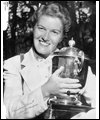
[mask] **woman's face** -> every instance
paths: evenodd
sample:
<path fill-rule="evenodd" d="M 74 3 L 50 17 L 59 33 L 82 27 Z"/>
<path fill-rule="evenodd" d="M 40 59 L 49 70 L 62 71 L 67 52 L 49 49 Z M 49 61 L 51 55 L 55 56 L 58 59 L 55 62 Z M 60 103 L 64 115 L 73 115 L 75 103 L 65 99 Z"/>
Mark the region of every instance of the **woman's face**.
<path fill-rule="evenodd" d="M 59 18 L 55 18 L 48 16 L 42 16 L 37 23 L 34 28 L 34 46 L 37 52 L 45 56 L 46 58 L 49 54 L 50 56 L 50 53 L 56 49 L 59 42 L 61 42 L 61 41 L 63 37 L 63 25 Z"/>

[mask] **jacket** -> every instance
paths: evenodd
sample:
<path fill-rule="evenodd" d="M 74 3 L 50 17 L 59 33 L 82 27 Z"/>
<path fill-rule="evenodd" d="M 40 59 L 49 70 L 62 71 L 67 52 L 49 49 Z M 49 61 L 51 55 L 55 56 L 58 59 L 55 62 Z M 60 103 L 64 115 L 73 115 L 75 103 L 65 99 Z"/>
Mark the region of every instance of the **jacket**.
<path fill-rule="evenodd" d="M 6 107 L 6 116 L 7 118 L 16 119 L 21 118 L 19 119 L 34 118 L 42 113 L 48 108 L 47 101 L 49 98 L 48 99 L 44 101 L 41 89 L 41 86 L 47 81 L 51 74 L 51 66 L 52 68 L 51 61 L 52 57 L 49 57 L 45 59 L 37 58 L 36 58 L 32 48 L 25 54 L 24 53 L 24 58 L 21 62 L 20 57 L 20 55 L 17 55 L 4 61 L 4 84 L 5 82 L 4 91 L 4 103 Z M 95 107 L 95 77 L 92 73 L 90 68 L 89 66 L 87 81 L 85 88 L 82 92 L 86 97 L 87 102 L 91 104 L 91 106 Z"/>

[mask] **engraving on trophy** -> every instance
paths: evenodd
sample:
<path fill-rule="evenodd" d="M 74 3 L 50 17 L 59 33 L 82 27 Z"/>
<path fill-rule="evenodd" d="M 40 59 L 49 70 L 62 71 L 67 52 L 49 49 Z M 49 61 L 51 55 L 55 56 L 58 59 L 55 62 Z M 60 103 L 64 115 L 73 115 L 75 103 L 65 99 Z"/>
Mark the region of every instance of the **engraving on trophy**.
<path fill-rule="evenodd" d="M 82 69 L 80 60 L 76 57 L 76 58 L 71 57 L 67 57 L 67 59 L 65 59 L 64 66 L 64 70 L 61 74 L 60 76 L 64 78 L 76 78 L 76 77 L 78 74 Z"/>

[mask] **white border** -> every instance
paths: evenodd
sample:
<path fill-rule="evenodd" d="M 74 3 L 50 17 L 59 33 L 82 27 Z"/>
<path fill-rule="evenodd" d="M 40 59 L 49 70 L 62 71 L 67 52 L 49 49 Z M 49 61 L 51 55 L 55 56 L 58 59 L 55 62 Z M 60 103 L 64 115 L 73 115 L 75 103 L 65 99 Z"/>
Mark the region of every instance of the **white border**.
<path fill-rule="evenodd" d="M 99 119 L 99 1 L 96 1 L 96 118 Z"/>
<path fill-rule="evenodd" d="M 99 1 L 96 1 L 96 119 L 99 119 Z M 2 5 L 2 0 L 1 2 L 1 119 L 6 119 L 5 112 L 4 113 L 5 109 L 3 105 L 3 23 L 2 25 L 4 18 L 2 18 L 2 15 L 4 17 L 4 14 L 2 10 L 3 10 Z"/>
<path fill-rule="evenodd" d="M 1 119 L 6 119 L 6 111 L 5 107 L 3 103 L 3 31 L 6 30 L 7 26 L 6 22 L 8 15 L 6 11 L 5 12 L 4 2 L 8 2 L 6 1 L 1 1 Z"/>

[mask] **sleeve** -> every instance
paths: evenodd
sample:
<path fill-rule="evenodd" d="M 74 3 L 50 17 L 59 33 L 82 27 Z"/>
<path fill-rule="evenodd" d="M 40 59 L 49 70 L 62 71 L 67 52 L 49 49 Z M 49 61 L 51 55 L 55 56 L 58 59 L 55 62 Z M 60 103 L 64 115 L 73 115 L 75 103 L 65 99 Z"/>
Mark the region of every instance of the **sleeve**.
<path fill-rule="evenodd" d="M 17 68 L 13 65 L 11 61 L 5 61 L 4 64 L 4 72 L 3 76 L 4 82 L 4 102 L 6 109 L 6 118 L 9 119 L 22 119 L 33 118 L 39 115 L 45 111 L 48 108 L 47 103 L 47 99 L 45 102 L 43 99 L 42 90 L 41 92 L 41 87 L 40 87 L 33 91 L 28 94 L 24 95 L 22 95 L 22 88 L 21 77 L 19 72 Z"/>
<path fill-rule="evenodd" d="M 87 113 L 83 112 L 80 113 L 72 117 L 71 119 L 96 119 L 96 109 L 91 109 L 93 110 L 89 110 Z"/>
<path fill-rule="evenodd" d="M 84 95 L 83 96 L 85 97 L 87 103 L 91 105 L 91 107 L 95 108 L 96 106 L 96 77 L 92 72 L 90 66 L 88 68 L 88 73 L 86 82 L 85 86 L 81 91 L 80 93 Z"/>
<path fill-rule="evenodd" d="M 86 82 L 85 86 L 81 91 L 80 93 L 83 94 L 84 98 L 85 97 L 87 103 L 91 105 L 91 107 L 95 108 L 93 109 L 92 109 L 87 112 L 81 112 L 78 114 L 72 117 L 71 119 L 96 119 L 96 77 L 92 72 L 90 67 L 88 67 L 88 73 Z"/>

